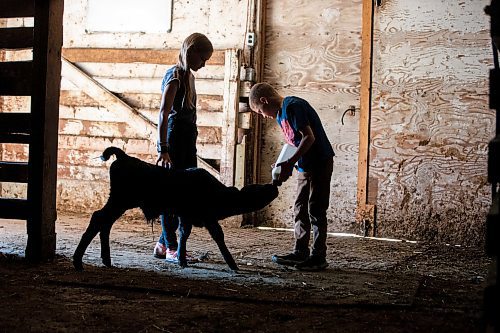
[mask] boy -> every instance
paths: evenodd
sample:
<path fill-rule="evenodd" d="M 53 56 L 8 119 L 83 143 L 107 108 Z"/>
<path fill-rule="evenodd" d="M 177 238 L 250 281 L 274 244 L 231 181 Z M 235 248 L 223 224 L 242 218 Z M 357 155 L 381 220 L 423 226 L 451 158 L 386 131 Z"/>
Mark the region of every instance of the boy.
<path fill-rule="evenodd" d="M 251 88 L 249 99 L 249 103 L 252 110 L 266 118 L 275 118 L 281 128 L 287 142 L 298 149 L 290 159 L 279 164 L 281 172 L 277 183 L 286 181 L 291 176 L 295 163 L 299 172 L 297 178 L 297 195 L 294 207 L 295 233 L 295 245 L 292 253 L 285 255 L 273 255 L 272 259 L 276 264 L 293 266 L 301 270 L 324 270 L 328 265 L 326 258 L 326 245 L 327 223 L 326 212 L 329 206 L 330 184 L 333 167 L 333 161 L 334 151 L 328 139 L 318 115 L 308 102 L 298 97 L 292 96 L 282 97 L 273 87 L 266 83 L 258 83 Z M 312 251 L 309 250 L 309 243 L 311 224 L 313 228 L 313 236 Z"/>

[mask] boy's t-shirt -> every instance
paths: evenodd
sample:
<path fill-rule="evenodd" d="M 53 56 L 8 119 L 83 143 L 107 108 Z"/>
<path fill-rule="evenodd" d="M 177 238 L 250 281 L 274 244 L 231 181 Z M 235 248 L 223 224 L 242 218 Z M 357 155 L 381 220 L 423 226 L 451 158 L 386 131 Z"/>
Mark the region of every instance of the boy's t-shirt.
<path fill-rule="evenodd" d="M 301 98 L 293 96 L 286 96 L 283 101 L 282 107 L 279 111 L 276 119 L 284 134 L 286 142 L 296 147 L 300 144 L 302 137 L 300 130 L 309 125 L 315 137 L 315 141 L 308 151 L 299 159 L 297 165 L 299 171 L 309 171 L 313 168 L 315 164 L 335 156 L 332 146 L 327 137 L 320 119 L 317 113 L 307 101 Z"/>
<path fill-rule="evenodd" d="M 163 95 L 163 93 L 167 84 L 168 84 L 175 80 L 179 80 L 179 85 L 169 117 L 180 121 L 196 124 L 196 108 L 190 108 L 184 105 L 185 89 L 185 83 L 181 82 L 182 72 L 183 71 L 176 66 L 173 66 L 167 70 L 163 78 L 161 86 L 161 91 Z M 193 91 L 192 97 L 193 101 L 192 100 L 193 105 L 196 105 L 196 91 Z M 188 75 L 191 81 L 191 85 L 194 89 L 194 75 Z"/>

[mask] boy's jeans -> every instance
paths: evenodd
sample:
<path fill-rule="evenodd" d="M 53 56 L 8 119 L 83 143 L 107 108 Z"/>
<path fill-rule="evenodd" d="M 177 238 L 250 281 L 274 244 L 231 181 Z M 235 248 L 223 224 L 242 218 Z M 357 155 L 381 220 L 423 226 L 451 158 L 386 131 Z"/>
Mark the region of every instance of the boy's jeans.
<path fill-rule="evenodd" d="M 313 232 L 312 255 L 326 258 L 326 247 L 327 221 L 326 212 L 329 206 L 330 192 L 330 185 L 333 168 L 333 158 L 330 158 L 320 165 L 308 172 L 299 172 L 297 179 L 297 195 L 294 207 L 295 225 L 295 246 L 294 251 L 300 253 L 309 254 L 309 241 L 312 224 Z"/>

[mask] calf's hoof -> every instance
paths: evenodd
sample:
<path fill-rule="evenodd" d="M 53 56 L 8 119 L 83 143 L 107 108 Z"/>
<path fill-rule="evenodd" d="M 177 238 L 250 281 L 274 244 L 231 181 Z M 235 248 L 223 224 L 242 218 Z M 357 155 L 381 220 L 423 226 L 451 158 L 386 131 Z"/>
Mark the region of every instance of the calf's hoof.
<path fill-rule="evenodd" d="M 105 266 L 109 268 L 112 267 L 111 260 L 110 258 L 102 258 L 102 262 Z"/>
<path fill-rule="evenodd" d="M 184 268 L 188 267 L 188 264 L 186 259 L 182 260 L 179 260 L 178 263 L 180 267 Z"/>
<path fill-rule="evenodd" d="M 82 271 L 84 270 L 82 262 L 82 260 L 79 260 L 73 259 L 73 264 L 74 268 L 78 271 Z"/>

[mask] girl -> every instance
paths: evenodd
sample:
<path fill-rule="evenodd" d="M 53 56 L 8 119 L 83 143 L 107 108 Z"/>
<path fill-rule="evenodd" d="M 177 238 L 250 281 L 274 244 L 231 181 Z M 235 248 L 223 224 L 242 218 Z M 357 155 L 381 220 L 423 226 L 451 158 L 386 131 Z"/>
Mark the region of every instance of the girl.
<path fill-rule="evenodd" d="M 196 94 L 194 77 L 191 71 L 196 71 L 205 66 L 206 61 L 212 56 L 213 50 L 212 44 L 206 36 L 200 33 L 193 33 L 185 39 L 181 47 L 178 63 L 167 71 L 162 82 L 162 97 L 160 106 L 158 128 L 158 158 L 156 163 L 164 167 L 183 169 L 197 167 L 196 142 L 197 137 L 196 116 Z M 179 225 L 179 217 L 169 214 L 160 216 L 162 232 L 154 250 L 154 256 L 170 262 L 177 262 L 177 240 L 176 231 Z"/>

